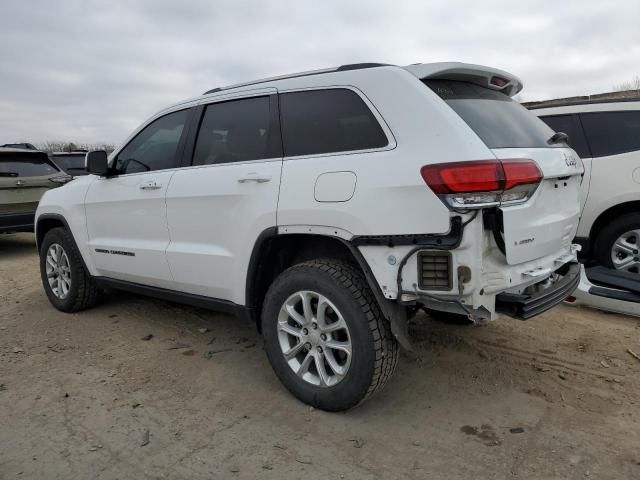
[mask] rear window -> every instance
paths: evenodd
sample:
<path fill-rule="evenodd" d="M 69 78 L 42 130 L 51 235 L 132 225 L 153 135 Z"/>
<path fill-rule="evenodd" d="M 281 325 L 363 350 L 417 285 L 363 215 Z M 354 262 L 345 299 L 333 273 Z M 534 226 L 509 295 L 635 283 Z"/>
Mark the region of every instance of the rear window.
<path fill-rule="evenodd" d="M 424 83 L 446 102 L 469 126 L 489 148 L 546 148 L 556 146 L 566 146 L 562 143 L 553 145 L 547 144 L 547 140 L 555 133 L 538 118 L 521 105 L 503 93 L 466 82 L 445 80 L 425 80 Z"/>
<path fill-rule="evenodd" d="M 597 112 L 580 114 L 583 125 L 594 157 L 606 156 L 620 154 L 640 150 L 640 111 L 618 111 L 616 112 Z"/>
<path fill-rule="evenodd" d="M 568 135 L 569 139 L 568 142 L 571 148 L 573 148 L 580 157 L 584 158 L 591 157 L 591 154 L 582 127 L 579 116 L 576 114 L 569 114 L 567 115 L 541 116 L 539 118 L 547 124 L 550 128 L 556 132 L 562 132 Z"/>
<path fill-rule="evenodd" d="M 309 155 L 372 149 L 387 146 L 388 140 L 376 118 L 363 101 L 355 92 L 347 89 L 324 89 L 286 93 L 280 95 L 281 120 L 285 156 Z"/>
<path fill-rule="evenodd" d="M 44 155 L 40 156 L 14 155 L 0 155 L 0 177 L 31 177 L 51 175 L 58 173 L 58 170 L 51 165 Z"/>
<path fill-rule="evenodd" d="M 85 155 L 83 154 L 79 155 L 77 154 L 69 155 L 53 155 L 53 161 L 66 172 L 72 175 L 82 175 L 88 173 L 85 168 Z"/>

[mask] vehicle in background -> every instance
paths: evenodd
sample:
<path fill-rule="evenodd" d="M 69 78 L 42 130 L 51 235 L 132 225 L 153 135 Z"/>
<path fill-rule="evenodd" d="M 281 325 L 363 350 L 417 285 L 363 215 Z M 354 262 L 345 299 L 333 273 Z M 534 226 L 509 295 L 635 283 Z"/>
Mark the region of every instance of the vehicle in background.
<path fill-rule="evenodd" d="M 580 268 L 573 243 L 580 213 L 579 192 L 583 167 L 575 152 L 545 124 L 511 98 L 523 88 L 520 80 L 508 72 L 459 62 L 398 66 L 379 64 L 348 65 L 214 89 L 166 109 L 147 120 L 108 158 L 104 150 L 87 153 L 87 176 L 75 180 L 66 187 L 46 194 L 38 208 L 36 232 L 43 287 L 54 308 L 70 313 L 95 305 L 100 288 L 111 287 L 234 313 L 255 322 L 264 339 L 268 359 L 283 384 L 300 400 L 328 411 L 351 408 L 381 389 L 397 366 L 400 344 L 411 349 L 406 320 L 422 308 L 466 316 L 473 321 L 494 319 L 497 311 L 521 319 L 531 318 L 561 302 L 578 285 Z"/>
<path fill-rule="evenodd" d="M 69 181 L 70 177 L 53 164 L 45 152 L 0 147 L 0 233 L 23 231 L 34 231 L 34 216 L 40 199 L 47 190 L 61 185 Z"/>
<path fill-rule="evenodd" d="M 582 213 L 577 233 L 576 242 L 582 245 L 582 256 L 603 266 L 640 275 L 640 99 L 618 99 L 529 108 L 554 130 L 568 135 L 568 142 L 581 158 L 586 168 L 581 188 Z"/>
<path fill-rule="evenodd" d="M 640 275 L 622 270 L 614 270 L 601 266 L 594 266 L 587 268 L 583 268 L 579 285 L 573 293 L 565 299 L 565 303 L 574 306 L 587 306 L 601 310 L 635 316 L 640 316 Z"/>
<path fill-rule="evenodd" d="M 75 150 L 71 152 L 54 152 L 49 155 L 53 162 L 66 173 L 72 176 L 80 176 L 88 174 L 85 167 L 85 159 L 87 150 Z"/>
<path fill-rule="evenodd" d="M 25 143 L 10 143 L 2 145 L 0 145 L 0 147 L 9 148 L 23 149 L 30 150 L 39 150 L 33 144 L 24 142 Z"/>

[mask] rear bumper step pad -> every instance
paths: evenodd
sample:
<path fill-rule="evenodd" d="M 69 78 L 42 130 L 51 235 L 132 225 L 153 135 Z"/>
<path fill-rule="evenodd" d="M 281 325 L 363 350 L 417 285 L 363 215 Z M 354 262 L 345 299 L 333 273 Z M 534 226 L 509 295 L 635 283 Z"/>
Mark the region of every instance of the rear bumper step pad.
<path fill-rule="evenodd" d="M 496 311 L 520 319 L 527 319 L 535 316 L 547 310 L 560 303 L 575 290 L 579 283 L 580 279 L 580 263 L 570 263 L 562 278 L 552 286 L 540 292 L 531 295 L 508 293 L 502 293 L 496 296 Z"/>

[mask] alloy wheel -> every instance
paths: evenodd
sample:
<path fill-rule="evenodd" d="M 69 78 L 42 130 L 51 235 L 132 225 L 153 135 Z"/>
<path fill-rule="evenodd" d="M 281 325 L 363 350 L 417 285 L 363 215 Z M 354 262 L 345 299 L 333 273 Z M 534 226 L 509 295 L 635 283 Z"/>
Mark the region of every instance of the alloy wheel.
<path fill-rule="evenodd" d="M 277 330 L 281 350 L 289 366 L 296 375 L 308 383 L 325 388 L 333 386 L 340 382 L 348 372 L 352 357 L 352 345 L 348 326 L 339 310 L 324 296 L 316 292 L 307 290 L 296 292 L 285 301 L 279 312 Z"/>
<path fill-rule="evenodd" d="M 71 271 L 68 257 L 64 249 L 61 245 L 55 243 L 50 245 L 46 255 L 46 274 L 49 286 L 54 295 L 61 300 L 66 298 L 71 287 Z"/>

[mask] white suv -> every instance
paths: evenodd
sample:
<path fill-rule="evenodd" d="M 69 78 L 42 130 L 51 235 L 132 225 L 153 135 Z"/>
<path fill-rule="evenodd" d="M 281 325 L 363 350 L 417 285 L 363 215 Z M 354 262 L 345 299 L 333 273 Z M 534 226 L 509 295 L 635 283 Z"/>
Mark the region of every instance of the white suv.
<path fill-rule="evenodd" d="M 582 186 L 582 201 L 583 209 L 576 240 L 583 248 L 581 253 L 605 266 L 633 273 L 640 274 L 640 100 L 613 100 L 573 103 L 543 108 L 532 107 L 532 111 L 556 131 L 567 134 L 569 142 L 582 159 L 585 167 L 585 176 Z"/>
<path fill-rule="evenodd" d="M 53 306 L 68 313 L 94 305 L 99 288 L 110 287 L 234 313 L 258 324 L 270 362 L 284 385 L 302 401 L 326 410 L 349 409 L 383 387 L 398 362 L 398 343 L 410 349 L 406 319 L 421 308 L 467 316 L 473 320 L 494 318 L 496 310 L 527 319 L 555 305 L 573 291 L 580 277 L 573 240 L 579 216 L 579 191 L 583 168 L 576 154 L 541 121 L 509 97 L 523 88 L 519 78 L 499 70 L 475 65 L 444 63 L 403 66 L 360 64 L 269 79 L 217 89 L 168 108 L 149 119 L 108 158 L 103 151 L 86 154 L 89 174 L 45 195 L 37 211 L 37 236 L 44 288 Z"/>

